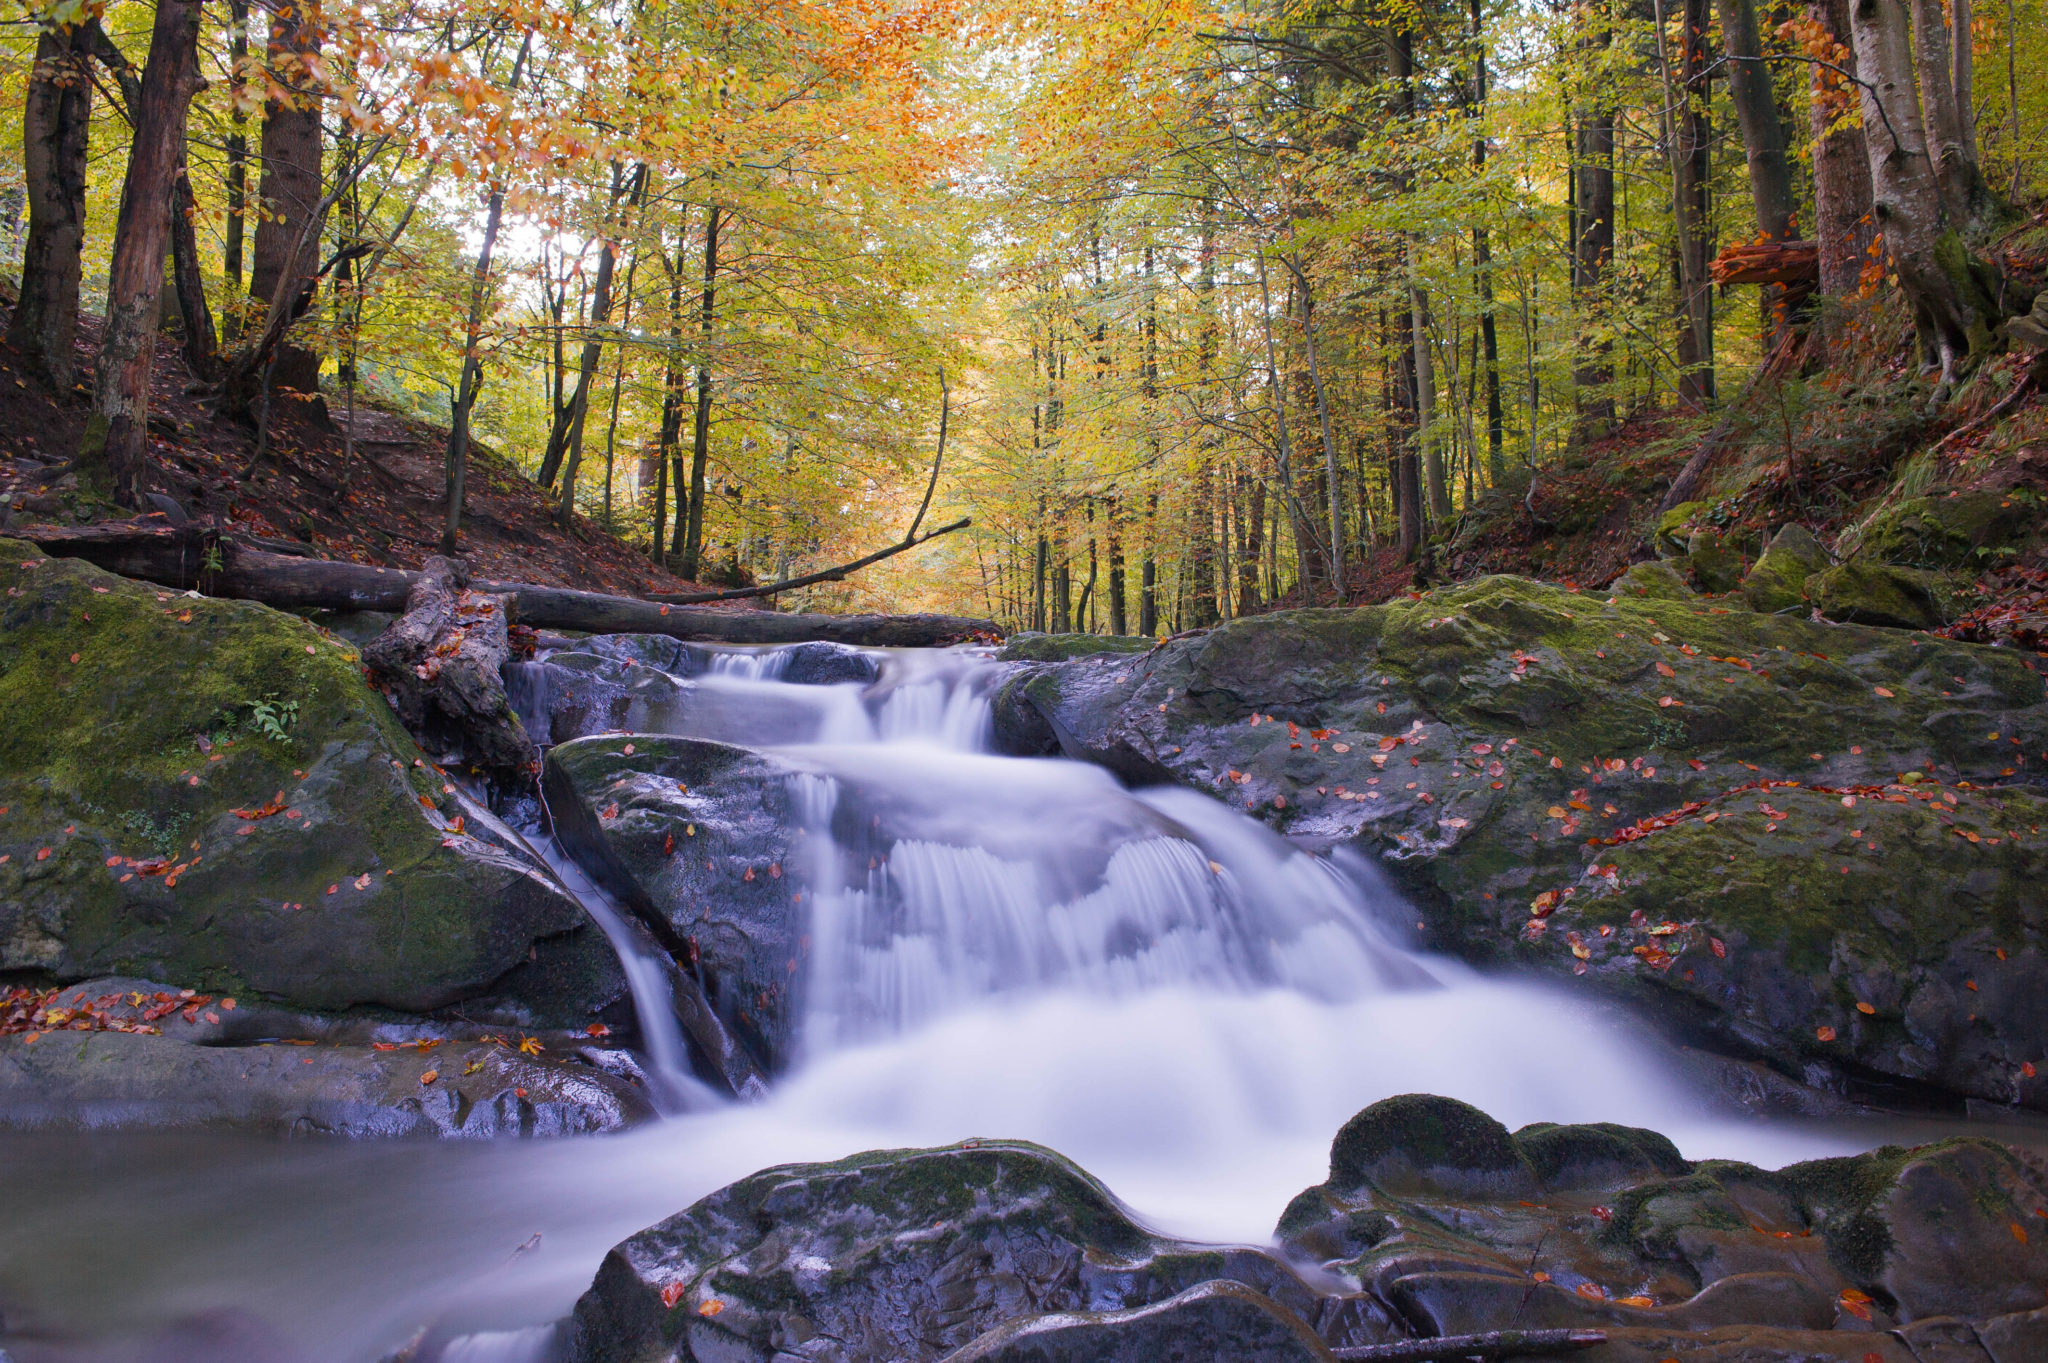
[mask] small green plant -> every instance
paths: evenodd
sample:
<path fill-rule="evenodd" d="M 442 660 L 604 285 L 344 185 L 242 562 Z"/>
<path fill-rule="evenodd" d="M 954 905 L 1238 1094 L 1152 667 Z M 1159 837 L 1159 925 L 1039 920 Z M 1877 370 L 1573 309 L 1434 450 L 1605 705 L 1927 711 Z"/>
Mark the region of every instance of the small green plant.
<path fill-rule="evenodd" d="M 295 700 L 279 700 L 273 692 L 261 699 L 244 701 L 242 705 L 249 711 L 248 728 L 280 743 L 287 741 L 289 730 L 298 717 L 299 702 Z"/>
<path fill-rule="evenodd" d="M 202 550 L 202 574 L 217 575 L 224 571 L 224 561 L 218 543 L 207 543 Z"/>

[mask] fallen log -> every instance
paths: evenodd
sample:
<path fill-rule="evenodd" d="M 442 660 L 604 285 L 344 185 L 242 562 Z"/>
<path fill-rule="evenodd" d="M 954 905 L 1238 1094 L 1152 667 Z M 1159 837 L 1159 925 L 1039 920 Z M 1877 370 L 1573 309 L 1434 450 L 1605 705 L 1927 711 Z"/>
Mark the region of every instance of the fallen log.
<path fill-rule="evenodd" d="M 1503 1357 L 1565 1353 L 1594 1347 L 1606 1342 L 1607 1336 L 1598 1330 L 1553 1329 L 1513 1329 L 1477 1334 L 1435 1337 L 1365 1346 L 1335 1348 L 1332 1353 L 1345 1363 L 1441 1363 L 1474 1358 L 1498 1359 Z"/>
<path fill-rule="evenodd" d="M 1818 282 L 1819 276 L 1818 242 L 1811 240 L 1766 240 L 1731 244 L 1723 248 L 1709 266 L 1711 279 L 1717 284 L 1774 284 L 1789 285 Z"/>
<path fill-rule="evenodd" d="M 5 532 L 55 557 L 79 557 L 117 574 L 224 598 L 251 600 L 282 609 L 403 612 L 420 572 L 270 553 L 209 528 L 172 526 L 160 516 L 81 527 L 30 526 Z M 534 584 L 476 580 L 471 590 L 510 597 L 516 621 L 529 627 L 594 633 L 658 634 L 694 642 L 767 645 L 818 641 L 865 647 L 937 647 L 962 642 L 1000 640 L 1004 631 L 992 621 L 939 615 L 829 615 L 710 609 Z"/>

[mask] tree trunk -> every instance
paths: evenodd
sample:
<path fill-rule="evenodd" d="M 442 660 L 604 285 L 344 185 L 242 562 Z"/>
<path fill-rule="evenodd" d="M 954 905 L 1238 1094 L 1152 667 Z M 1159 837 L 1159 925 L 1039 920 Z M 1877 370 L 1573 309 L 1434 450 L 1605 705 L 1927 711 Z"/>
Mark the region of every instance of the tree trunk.
<path fill-rule="evenodd" d="M 1945 215 L 1941 188 L 1931 161 L 1915 85 L 1910 24 L 1904 0 L 1849 0 L 1876 215 L 1902 289 L 1914 310 L 1924 349 L 1940 369 L 1944 384 L 1953 381 L 1961 364 L 1988 347 L 1997 309 L 1979 281 L 1963 239 Z"/>
<path fill-rule="evenodd" d="M 1753 0 L 1717 0 L 1729 66 L 1728 85 L 1742 135 L 1758 230 L 1769 241 L 1789 240 L 1794 236 L 1796 210 L 1788 151 L 1768 65 L 1764 61 Z M 1795 296 L 1780 286 L 1766 286 L 1762 300 L 1767 321 L 1766 352 L 1780 344 L 1791 328 Z"/>
<path fill-rule="evenodd" d="M 1127 632 L 1126 599 L 1126 573 L 1122 539 L 1122 511 L 1120 501 L 1113 496 L 1105 500 L 1105 521 L 1108 561 L 1109 627 L 1111 635 L 1124 636 Z"/>
<path fill-rule="evenodd" d="M 664 366 L 663 405 L 657 445 L 657 487 L 650 558 L 660 564 L 664 559 L 668 489 L 674 484 L 677 521 L 682 519 L 684 498 L 680 452 L 680 437 L 684 409 L 683 330 L 686 233 L 679 228 L 673 267 L 667 267 L 670 281 L 668 348 Z"/>
<path fill-rule="evenodd" d="M 1987 206 L 1988 188 L 1979 169 L 1974 137 L 1968 130 L 1975 120 L 1964 111 L 1955 77 L 1966 70 L 1956 60 L 1968 43 L 1952 44 L 1942 0 L 1910 0 L 1914 52 L 1926 136 L 1932 141 L 1928 149 L 1936 164 L 1936 175 L 1952 227 L 1961 227 L 1979 216 Z"/>
<path fill-rule="evenodd" d="M 285 610 L 402 611 L 421 572 L 275 554 L 185 530 L 117 522 L 86 527 L 32 528 L 23 533 L 47 554 L 86 559 L 109 571 L 183 590 L 202 588 L 212 596 L 259 601 Z M 937 647 L 976 638 L 999 638 L 1002 632 L 992 621 L 937 615 L 838 616 L 685 605 L 514 582 L 476 580 L 471 590 L 513 598 L 516 622 L 535 628 L 605 633 L 648 633 L 688 640 L 750 644 L 781 644 L 817 640 L 869 647 Z M 221 555 L 218 572 L 206 566 L 208 541 Z M 188 7 L 174 1 L 164 9 Z"/>
<path fill-rule="evenodd" d="M 1188 553 L 1182 573 L 1182 596 L 1189 600 L 1186 628 L 1206 628 L 1218 620 L 1213 519 L 1215 440 L 1206 430 L 1197 438 L 1196 467 L 1187 515 Z M 1213 201 L 1205 200 L 1202 205 L 1198 254 L 1197 306 L 1200 310 L 1196 381 L 1207 382 L 1212 376 L 1219 347 L 1219 328 L 1217 312 L 1216 230 Z M 1280 406 L 1281 440 L 1285 449 L 1285 403 Z M 1267 333 L 1269 364 L 1271 356 L 1270 320 Z M 1278 401 L 1278 378 L 1272 378 Z"/>
<path fill-rule="evenodd" d="M 573 523 L 574 490 L 580 464 L 591 390 L 603 347 L 603 332 L 610 322 L 617 250 L 618 224 L 608 211 L 584 344 L 580 355 L 578 376 L 568 415 L 561 474 L 562 490 L 556 519 L 565 529 Z M 645 181 L 645 166 L 640 166 L 631 177 L 631 201 L 636 207 Z M 611 205 L 615 208 L 622 189 L 621 171 L 614 165 Z M 543 486 L 548 485 L 550 470 L 544 465 L 540 475 Z"/>
<path fill-rule="evenodd" d="M 1575 192 L 1578 226 L 1574 255 L 1574 287 L 1580 315 L 1580 351 L 1574 377 L 1579 393 L 1579 433 L 1582 439 L 1604 434 L 1615 420 L 1616 405 L 1609 390 L 1613 380 L 1612 343 L 1605 335 L 1611 303 L 1608 275 L 1615 243 L 1614 116 L 1611 108 L 1585 117 L 1579 125 L 1575 153 Z"/>
<path fill-rule="evenodd" d="M 227 213 L 223 265 L 227 281 L 227 304 L 223 315 L 222 340 L 231 345 L 239 339 L 243 310 L 241 306 L 245 247 L 248 150 L 243 96 L 247 81 L 242 67 L 248 53 L 248 0 L 229 0 L 230 26 L 229 131 L 225 140 Z"/>
<path fill-rule="evenodd" d="M 1341 498 L 1340 465 L 1315 344 L 1312 292 L 1306 274 L 1296 271 L 1301 292 L 1303 337 L 1324 454 L 1330 536 L 1331 581 L 1340 605 L 1344 600 L 1347 581 L 1344 554 L 1344 522 Z"/>
<path fill-rule="evenodd" d="M 1396 352 L 1398 421 L 1388 434 L 1395 441 L 1392 489 L 1399 529 L 1399 550 L 1403 562 L 1413 562 L 1423 540 L 1420 463 L 1415 436 L 1418 424 L 1416 354 L 1414 342 L 1413 294 L 1407 294 L 1409 305 L 1394 318 L 1396 335 L 1385 337 L 1387 346 L 1399 346 Z"/>
<path fill-rule="evenodd" d="M 708 206 L 700 304 L 700 352 L 696 361 L 696 395 L 686 527 L 680 515 L 677 524 L 682 537 L 680 574 L 693 580 L 697 577 L 702 546 L 706 481 L 711 423 L 712 387 L 710 353 L 715 331 L 717 273 L 719 265 L 719 238 L 722 214 L 717 205 Z"/>
<path fill-rule="evenodd" d="M 1490 237 L 1486 226 L 1475 223 L 1471 231 L 1480 307 L 1480 328 L 1487 399 L 1488 471 L 1490 484 L 1497 485 L 1506 475 L 1503 450 L 1504 419 L 1501 401 L 1493 272 Z M 1474 117 L 1483 117 L 1488 91 L 1488 82 L 1482 0 L 1470 0 L 1470 30 L 1474 53 L 1472 92 Z M 1475 174 L 1484 176 L 1487 156 L 1487 142 L 1483 131 L 1473 138 L 1472 154 Z M 1360 498 L 1363 506 L 1366 491 L 1361 485 Z"/>
<path fill-rule="evenodd" d="M 182 155 L 176 173 L 171 223 L 171 252 L 176 296 L 182 327 L 182 346 L 186 365 L 195 380 L 210 381 L 218 371 L 218 344 L 214 323 L 206 295 L 194 220 L 197 211 L 189 179 L 189 165 Z"/>
<path fill-rule="evenodd" d="M 77 460 L 84 481 L 106 488 L 120 505 L 134 507 L 140 502 L 145 471 L 149 385 L 178 170 L 184 154 L 187 121 L 192 98 L 201 86 L 196 63 L 200 5 L 192 0 L 159 0 L 133 121 L 131 148 L 116 225 L 104 328 L 94 368 L 94 393 Z"/>
<path fill-rule="evenodd" d="M 1834 125 L 1855 100 L 1855 86 L 1841 75 L 1816 65 L 1811 72 L 1810 91 L 1819 293 L 1839 299 L 1856 294 L 1875 234 L 1869 152 L 1863 127 L 1838 128 Z M 1836 46 L 1837 64 L 1856 72 L 1849 18 L 1849 0 L 1807 0 L 1808 19 L 1822 27 Z"/>
<path fill-rule="evenodd" d="M 1246 477 L 1240 481 L 1249 483 L 1249 508 L 1246 514 L 1246 537 L 1238 568 L 1238 590 L 1237 615 L 1242 616 L 1252 614 L 1259 608 L 1259 570 L 1266 513 L 1266 485 L 1262 479 Z"/>
<path fill-rule="evenodd" d="M 301 241 L 318 228 L 314 221 L 322 200 L 321 89 L 308 64 L 319 59 L 322 37 L 318 24 L 298 0 L 284 0 L 272 14 L 267 56 L 277 83 L 261 126 L 259 199 L 261 210 L 254 235 L 250 288 L 252 298 L 273 304 L 282 292 L 288 299 L 315 285 L 307 266 L 317 263 L 318 249 L 302 252 Z M 280 392 L 317 395 L 321 355 L 307 346 L 278 343 L 269 387 Z"/>
<path fill-rule="evenodd" d="M 1684 0 L 1678 70 L 1672 83 L 1677 112 L 1673 130 L 1674 209 L 1677 225 L 1678 357 L 1681 368 L 1678 389 L 1681 399 L 1699 411 L 1711 406 L 1718 394 L 1714 366 L 1714 310 L 1709 265 L 1713 250 L 1710 204 L 1711 161 L 1710 94 L 1707 75 L 1706 31 L 1708 23 L 1708 0 Z"/>
<path fill-rule="evenodd" d="M 92 86 L 88 63 L 90 40 L 83 24 L 64 34 L 47 28 L 39 36 L 22 115 L 24 127 L 23 162 L 29 211 L 29 229 L 23 256 L 20 293 L 6 339 L 56 391 L 67 391 L 77 378 L 75 347 L 85 221 L 88 130 Z"/>

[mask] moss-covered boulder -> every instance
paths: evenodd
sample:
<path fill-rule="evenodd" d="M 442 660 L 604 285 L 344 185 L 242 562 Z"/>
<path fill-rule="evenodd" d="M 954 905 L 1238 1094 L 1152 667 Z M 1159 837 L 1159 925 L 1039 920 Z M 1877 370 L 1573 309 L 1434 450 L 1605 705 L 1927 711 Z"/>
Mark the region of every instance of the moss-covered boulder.
<path fill-rule="evenodd" d="M 1485 1113 L 1454 1100 L 1429 1095 L 1409 1095 L 1383 1100 L 1360 1112 L 1338 1132 L 1331 1151 L 1331 1184 L 1340 1187 L 1422 1188 L 1457 1195 L 1533 1196 L 1538 1186 L 1534 1171 L 1506 1129 Z"/>
<path fill-rule="evenodd" d="M 1696 595 L 1683 575 L 1669 561 L 1657 560 L 1632 565 L 1611 583 L 1608 589 L 1610 594 L 1634 600 L 1685 601 Z"/>
<path fill-rule="evenodd" d="M 1669 1332 L 1665 1356 L 1709 1348 L 1708 1332 L 1747 1331 L 1745 1358 L 1775 1360 L 1816 1356 L 1780 1348 L 1772 1333 L 1896 1327 L 1937 1320 L 1989 1323 L 2032 1310 L 2048 1260 L 2048 1246 L 2025 1228 L 2048 1213 L 2048 1174 L 2007 1147 L 1973 1139 L 1810 1162 L 1774 1172 L 1720 1160 L 1689 1165 L 1662 1136 L 1621 1127 L 1537 1126 L 1516 1133 L 1512 1144 L 1546 1172 L 1540 1190 L 1513 1197 L 1472 1186 L 1359 1184 L 1347 1171 L 1346 1136 L 1333 1144 L 1330 1180 L 1296 1197 L 1277 1230 L 1283 1249 L 1353 1280 L 1435 1334 L 1501 1329 L 1589 1327 Z"/>
<path fill-rule="evenodd" d="M 1934 570 L 1985 566 L 1997 551 L 2021 540 L 2038 523 L 2039 495 L 2011 489 L 1954 491 L 1916 498 L 1882 509 L 1860 527 L 1856 537 L 1857 554 L 1885 563 Z"/>
<path fill-rule="evenodd" d="M 868 1153 L 830 1164 L 785 1166 L 752 1175 L 625 1241 L 607 1255 L 575 1313 L 570 1356 L 582 1363 L 652 1363 L 656 1360 L 827 1356 L 849 1363 L 932 1363 L 1008 1322 L 1055 1313 L 1124 1311 L 1160 1303 L 1204 1282 L 1238 1282 L 1297 1315 L 1313 1314 L 1318 1298 L 1279 1258 L 1263 1252 L 1188 1245 L 1149 1234 L 1097 1181 L 1052 1151 L 1020 1142 L 971 1141 L 941 1149 Z"/>
<path fill-rule="evenodd" d="M 1683 559 L 1689 551 L 1689 544 L 1694 520 L 1708 509 L 1709 504 L 1703 501 L 1690 501 L 1680 504 L 1661 514 L 1652 532 L 1652 544 L 1660 559 Z"/>
<path fill-rule="evenodd" d="M 1702 593 L 1721 595 L 1734 591 L 1740 586 L 1750 566 L 1750 558 L 1741 545 L 1719 530 L 1703 529 L 1694 532 L 1689 539 L 1685 563 L 1695 584 Z"/>
<path fill-rule="evenodd" d="M 1242 620 L 1138 658 L 1086 660 L 1028 670 L 1013 683 L 1067 752 L 1144 780 L 1170 779 L 1205 790 L 1315 846 L 1353 845 L 1382 859 L 1415 900 L 1425 942 L 1475 961 L 1528 966 L 1642 1007 L 1680 1032 L 1803 1073 L 1928 1083 L 1959 1094 L 2048 1108 L 2048 917 L 2036 888 L 2048 870 L 2047 810 L 2029 782 L 2048 762 L 2048 712 L 2041 675 L 2017 653 L 1893 630 L 1841 626 L 1689 602 L 1632 600 L 1495 577 L 1366 610 L 1282 613 Z"/>
<path fill-rule="evenodd" d="M 621 971 L 604 937 L 538 863 L 465 827 L 454 788 L 399 727 L 384 699 L 364 682 L 357 651 L 295 617 L 256 605 L 172 593 L 0 540 L 0 969 L 58 982 L 123 972 L 329 1011 L 368 1007 L 413 1012 L 450 1008 L 511 1024 L 581 1026 L 609 1007 L 617 1024 L 630 1018 Z"/>
<path fill-rule="evenodd" d="M 1892 565 L 1858 557 L 1811 575 L 1804 587 L 1820 614 L 1837 622 L 1911 629 L 1936 629 L 1954 617 L 1954 585 L 1941 573 Z"/>
<path fill-rule="evenodd" d="M 1803 611 L 1810 607 L 1805 585 L 1810 577 L 1826 569 L 1830 560 L 1825 550 L 1806 528 L 1795 523 L 1781 528 L 1740 584 L 1744 599 L 1753 610 L 1769 613 Z"/>
<path fill-rule="evenodd" d="M 1024 662 L 1052 662 L 1100 654 L 1142 653 L 1158 642 L 1150 637 L 1081 634 L 1054 634 L 1038 632 L 1024 632 L 1010 637 L 997 656 L 1001 661 Z"/>

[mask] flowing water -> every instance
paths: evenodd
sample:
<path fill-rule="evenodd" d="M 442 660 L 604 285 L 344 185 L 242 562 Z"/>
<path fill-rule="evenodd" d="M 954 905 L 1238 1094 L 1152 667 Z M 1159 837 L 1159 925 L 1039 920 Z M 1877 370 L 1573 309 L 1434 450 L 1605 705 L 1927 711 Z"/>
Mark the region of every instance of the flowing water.
<path fill-rule="evenodd" d="M 1489 978 L 1399 944 L 1412 913 L 1365 862 L 1312 858 L 1208 797 L 1180 790 L 1129 791 L 1094 766 L 989 752 L 991 663 L 966 652 L 873 654 L 874 679 L 831 681 L 869 668 L 866 657 L 821 658 L 818 648 L 751 651 L 597 640 L 631 684 L 588 683 L 603 703 L 570 726 L 674 732 L 773 749 L 801 813 L 812 949 L 800 986 L 799 1059 L 758 1102 L 718 1102 L 689 1074 L 651 939 L 537 831 L 532 838 L 621 950 L 642 1020 L 647 1066 L 672 1117 L 615 1137 L 471 1146 L 273 1141 L 194 1135 L 0 1136 L 0 1350 L 36 1359 L 372 1361 L 431 1323 L 425 1358 L 504 1363 L 538 1358 L 608 1246 L 731 1180 L 772 1163 L 981 1136 L 1040 1140 L 1088 1167 L 1160 1231 L 1213 1240 L 1263 1242 L 1288 1198 L 1322 1178 L 1331 1135 L 1374 1099 L 1421 1090 L 1464 1098 L 1513 1126 L 1536 1120 L 1609 1120 L 1662 1129 L 1688 1153 L 1777 1163 L 1868 1146 L 1899 1131 L 1766 1123 L 1714 1108 L 1682 1079 L 1683 1063 L 1632 1023 L 1545 986 Z M 541 735 L 551 670 L 530 665 L 514 690 Z"/>

